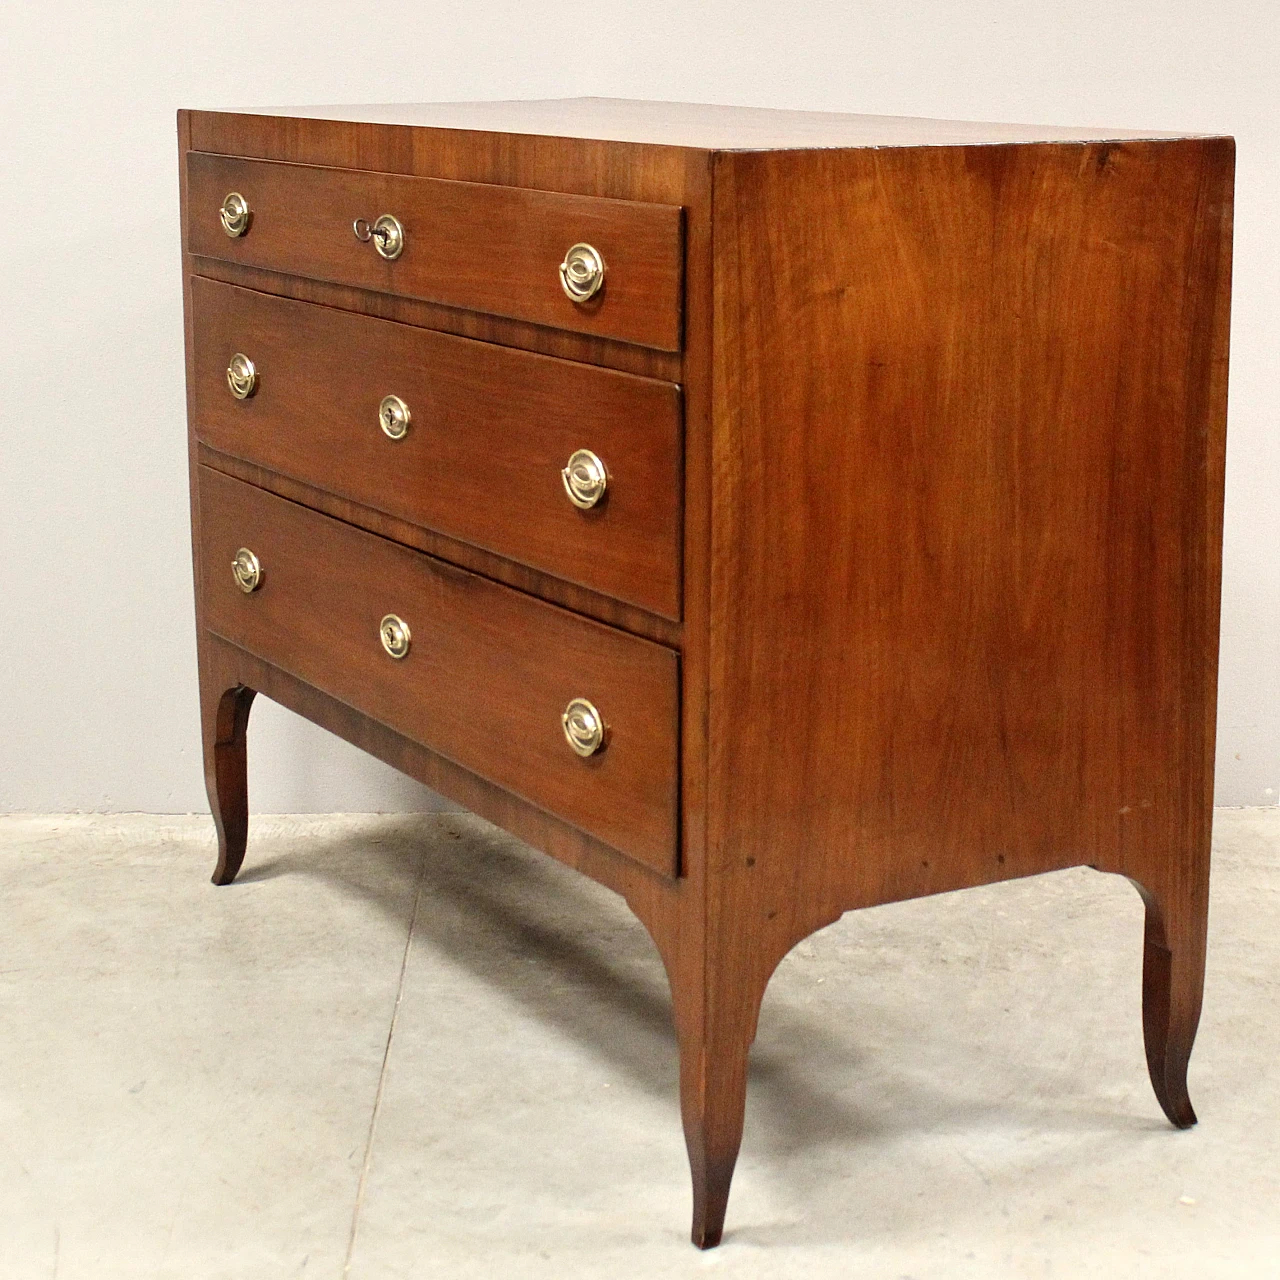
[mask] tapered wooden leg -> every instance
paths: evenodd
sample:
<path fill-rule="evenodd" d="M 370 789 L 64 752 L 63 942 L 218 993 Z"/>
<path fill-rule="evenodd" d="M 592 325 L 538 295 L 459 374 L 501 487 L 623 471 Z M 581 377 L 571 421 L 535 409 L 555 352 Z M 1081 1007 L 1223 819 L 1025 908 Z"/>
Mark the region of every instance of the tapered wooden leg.
<path fill-rule="evenodd" d="M 775 968 L 793 944 L 833 919 L 816 919 L 791 933 L 778 929 L 761 939 L 740 927 L 740 918 L 723 923 L 716 916 L 702 914 L 698 897 L 688 894 L 682 900 L 683 910 L 652 910 L 642 897 L 628 902 L 649 931 L 662 958 L 671 989 L 680 1063 L 680 1101 L 693 1190 L 692 1243 L 705 1250 L 721 1242 L 731 1183 L 743 1135 L 749 1055 L 765 990 Z"/>
<path fill-rule="evenodd" d="M 751 966 L 730 969 L 726 978 L 710 990 L 680 990 L 679 979 L 673 984 L 680 1055 L 680 1088 L 682 1116 L 693 1184 L 692 1241 L 702 1250 L 716 1246 L 721 1240 L 730 1188 L 743 1133 L 749 1049 L 755 1035 L 758 1012 L 763 994 L 763 982 L 750 977 Z"/>
<path fill-rule="evenodd" d="M 231 884 L 242 865 L 247 842 L 248 812 L 246 733 L 254 691 L 238 684 L 227 684 L 229 676 L 210 661 L 201 674 L 202 728 L 206 787 L 218 838 L 218 859 L 212 879 L 215 885 Z"/>
<path fill-rule="evenodd" d="M 1205 968 L 1207 912 L 1207 858 L 1205 875 L 1196 878 L 1193 883 L 1155 888 L 1134 881 L 1146 904 L 1143 980 L 1143 1016 L 1145 1049 L 1151 1080 L 1159 1103 L 1170 1121 L 1179 1128 L 1187 1128 L 1198 1122 L 1187 1089 L 1188 1065 L 1200 1018 Z"/>
<path fill-rule="evenodd" d="M 749 1043 L 742 1043 L 742 1036 L 712 1035 L 694 1043 L 681 1043 L 680 1089 L 683 1122 L 693 1184 L 693 1213 L 691 1239 L 700 1249 L 712 1248 L 721 1240 L 731 1182 L 743 1134 Z"/>

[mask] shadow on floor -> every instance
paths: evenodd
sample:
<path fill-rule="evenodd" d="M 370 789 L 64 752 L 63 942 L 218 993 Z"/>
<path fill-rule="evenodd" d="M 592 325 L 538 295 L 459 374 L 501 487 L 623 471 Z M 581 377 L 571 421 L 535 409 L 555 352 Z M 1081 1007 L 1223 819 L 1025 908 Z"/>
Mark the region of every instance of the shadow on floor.
<path fill-rule="evenodd" d="M 618 896 L 469 814 L 388 817 L 368 835 L 326 841 L 300 854 L 251 863 L 240 876 L 240 884 L 298 875 L 320 878 L 399 918 L 412 882 L 418 882 L 412 955 L 434 954 L 489 984 L 608 1063 L 651 1096 L 676 1100 L 677 1056 L 666 975 L 648 934 Z M 755 1131 L 752 1145 L 779 1157 L 818 1147 L 845 1147 L 877 1136 L 884 1139 L 918 1130 L 963 1132 L 995 1122 L 1057 1133 L 1162 1129 L 1161 1120 L 1061 1097 L 1062 1080 L 1036 1080 L 1023 1063 L 1020 1096 L 975 1103 L 973 1046 L 960 1023 L 933 1014 L 921 1025 L 872 991 L 856 1004 L 844 997 L 814 1008 L 788 983 L 785 963 L 766 996 L 751 1064 L 750 1124 Z M 393 874 L 372 881 L 353 872 L 373 852 Z M 926 1036 L 931 1042 L 918 1063 L 913 1044 Z M 886 1043 L 897 1050 L 889 1056 L 875 1051 Z"/>

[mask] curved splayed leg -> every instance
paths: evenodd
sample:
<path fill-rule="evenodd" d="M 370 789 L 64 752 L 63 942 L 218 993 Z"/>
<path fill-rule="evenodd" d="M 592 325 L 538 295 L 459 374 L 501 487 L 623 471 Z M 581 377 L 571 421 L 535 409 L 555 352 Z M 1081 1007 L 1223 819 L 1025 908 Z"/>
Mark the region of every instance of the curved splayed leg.
<path fill-rule="evenodd" d="M 202 730 L 206 788 L 218 838 L 218 859 L 212 879 L 215 885 L 227 885 L 233 881 L 243 862 L 247 843 L 248 809 L 246 732 L 254 691 L 238 684 L 229 684 L 214 671 L 202 672 Z"/>
<path fill-rule="evenodd" d="M 1143 977 L 1143 1015 L 1145 1051 L 1151 1079 L 1159 1103 L 1169 1120 L 1179 1128 L 1189 1128 L 1198 1121 L 1187 1088 L 1188 1066 L 1200 1018 L 1205 966 L 1207 910 L 1207 876 L 1191 884 L 1170 884 L 1158 887 L 1134 881 L 1146 905 Z"/>

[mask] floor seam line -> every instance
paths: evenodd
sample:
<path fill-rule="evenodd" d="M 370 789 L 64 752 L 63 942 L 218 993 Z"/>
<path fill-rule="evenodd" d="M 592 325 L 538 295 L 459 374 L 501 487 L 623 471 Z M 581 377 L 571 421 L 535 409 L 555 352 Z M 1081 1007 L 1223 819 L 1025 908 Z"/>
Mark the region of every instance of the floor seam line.
<path fill-rule="evenodd" d="M 344 1280 L 348 1277 L 353 1260 L 366 1186 L 371 1167 L 373 1149 L 377 1125 L 381 1109 L 390 1053 L 402 1002 L 412 944 L 417 924 L 420 900 L 425 879 L 426 857 L 425 851 L 420 858 L 414 900 L 398 980 L 396 994 L 385 1044 L 369 1126 L 363 1163 L 357 1189 L 344 1265 L 341 1273 Z"/>

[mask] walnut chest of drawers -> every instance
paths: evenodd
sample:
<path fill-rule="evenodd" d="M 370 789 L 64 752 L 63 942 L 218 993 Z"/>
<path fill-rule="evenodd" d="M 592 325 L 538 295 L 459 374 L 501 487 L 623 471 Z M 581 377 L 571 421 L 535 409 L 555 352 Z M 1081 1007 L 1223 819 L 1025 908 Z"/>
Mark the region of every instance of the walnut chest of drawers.
<path fill-rule="evenodd" d="M 1185 1082 L 1203 983 L 1212 784 L 1233 163 L 1232 140 L 586 100 L 179 115 L 195 572 L 205 769 L 221 847 L 215 882 L 233 880 L 246 846 L 245 733 L 251 699 L 261 691 L 621 893 L 653 937 L 671 979 L 697 1244 L 718 1242 L 742 1131 L 747 1059 L 766 982 L 789 947 L 849 909 L 1076 865 L 1128 875 L 1146 900 L 1143 1012 L 1148 1065 L 1158 1100 L 1176 1126 L 1195 1122 Z"/>

